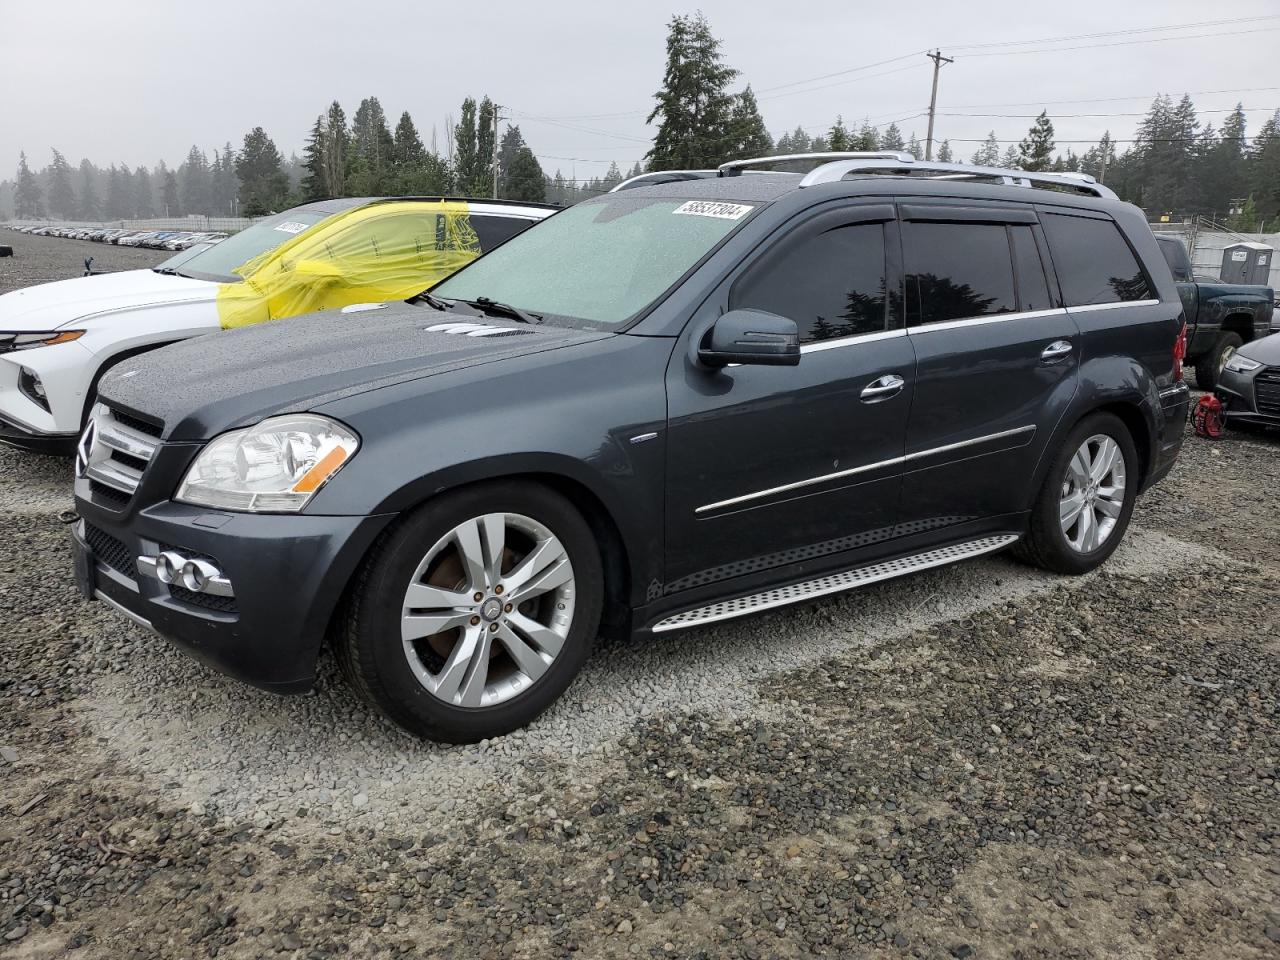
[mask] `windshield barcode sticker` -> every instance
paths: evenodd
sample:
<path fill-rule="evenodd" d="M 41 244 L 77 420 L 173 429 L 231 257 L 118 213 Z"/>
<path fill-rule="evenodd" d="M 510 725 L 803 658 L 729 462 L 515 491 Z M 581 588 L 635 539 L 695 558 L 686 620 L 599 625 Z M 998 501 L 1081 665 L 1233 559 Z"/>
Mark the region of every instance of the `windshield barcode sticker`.
<path fill-rule="evenodd" d="M 705 201 L 688 201 L 672 212 L 676 214 L 703 216 L 737 221 L 753 209 L 752 205 Z"/>
<path fill-rule="evenodd" d="M 298 222 L 289 221 L 278 224 L 274 229 L 277 231 L 293 234 L 297 234 L 308 228 L 308 224 Z"/>

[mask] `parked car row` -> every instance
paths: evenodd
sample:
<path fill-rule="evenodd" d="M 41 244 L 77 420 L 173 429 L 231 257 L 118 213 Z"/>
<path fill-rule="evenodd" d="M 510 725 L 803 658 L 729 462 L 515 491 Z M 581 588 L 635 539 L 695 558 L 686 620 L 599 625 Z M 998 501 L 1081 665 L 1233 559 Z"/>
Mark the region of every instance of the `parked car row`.
<path fill-rule="evenodd" d="M 329 643 L 356 691 L 416 735 L 458 742 L 494 737 L 532 721 L 571 685 L 599 635 L 645 635 L 711 624 L 1005 549 L 1058 574 L 1080 574 L 1100 566 L 1121 543 L 1137 497 L 1167 476 L 1180 451 L 1190 395 L 1182 373 L 1190 332 L 1176 282 L 1142 213 L 1087 175 L 1034 173 L 866 154 L 823 154 L 807 174 L 777 171 L 778 157 L 639 178 L 566 210 L 455 201 L 331 201 L 284 213 L 197 255 L 178 254 L 145 282 L 96 277 L 0 296 L 0 404 L 66 435 L 88 401 L 93 408 L 76 447 L 74 569 L 80 590 L 226 673 L 267 690 L 299 693 L 312 685 L 322 644 Z"/>
<path fill-rule="evenodd" d="M 211 244 L 226 239 L 228 234 L 221 232 L 173 230 L 143 230 L 97 227 L 46 225 L 16 225 L 11 228 L 27 234 L 39 236 L 50 236 L 107 243 L 123 246 L 134 246 L 177 251 L 185 250 L 198 244 Z"/>

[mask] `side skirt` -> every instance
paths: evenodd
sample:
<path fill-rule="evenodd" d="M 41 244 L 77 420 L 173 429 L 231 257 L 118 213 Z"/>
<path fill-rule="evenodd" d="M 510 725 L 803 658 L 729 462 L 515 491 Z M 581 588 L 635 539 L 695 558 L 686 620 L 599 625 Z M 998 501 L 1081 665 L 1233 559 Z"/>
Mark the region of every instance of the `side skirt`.
<path fill-rule="evenodd" d="M 998 551 L 1020 539 L 1013 534 L 986 537 L 933 549 L 913 555 L 860 567 L 806 581 L 714 603 L 675 614 L 660 621 L 651 628 L 652 632 L 664 632 L 718 622 L 855 588 Z"/>

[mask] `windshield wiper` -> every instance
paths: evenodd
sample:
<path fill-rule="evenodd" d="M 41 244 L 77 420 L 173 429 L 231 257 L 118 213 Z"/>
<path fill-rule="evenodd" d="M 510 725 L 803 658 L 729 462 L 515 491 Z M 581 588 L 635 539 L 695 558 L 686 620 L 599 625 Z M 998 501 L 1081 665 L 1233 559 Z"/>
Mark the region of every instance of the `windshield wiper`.
<path fill-rule="evenodd" d="M 152 268 L 152 271 L 158 274 L 174 276 L 185 276 L 178 272 L 175 268 L 161 266 Z"/>
<path fill-rule="evenodd" d="M 433 308 L 439 310 L 448 310 L 449 303 L 434 296 L 428 292 L 424 291 L 411 299 L 411 302 L 424 302 Z"/>
<path fill-rule="evenodd" d="M 541 315 L 530 313 L 508 304 L 497 302 L 487 297 L 482 296 L 472 300 L 465 300 L 461 301 L 487 314 L 503 316 L 525 323 L 540 323 L 544 320 Z"/>

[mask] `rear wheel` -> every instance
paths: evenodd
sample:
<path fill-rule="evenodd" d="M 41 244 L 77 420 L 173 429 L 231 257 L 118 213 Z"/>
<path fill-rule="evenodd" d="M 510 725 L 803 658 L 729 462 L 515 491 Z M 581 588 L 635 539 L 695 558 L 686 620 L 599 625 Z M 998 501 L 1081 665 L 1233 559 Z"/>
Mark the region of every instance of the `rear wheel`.
<path fill-rule="evenodd" d="M 1236 333 L 1226 332 L 1221 334 L 1209 352 L 1197 360 L 1195 367 L 1197 385 L 1201 390 L 1210 391 L 1215 389 L 1225 365 L 1243 344 L 1242 338 Z"/>
<path fill-rule="evenodd" d="M 1085 418 L 1072 431 L 1052 463 L 1032 510 L 1028 534 L 1015 548 L 1015 553 L 1034 565 L 1062 574 L 1081 574 L 1099 567 L 1117 548 L 1128 525 L 1136 497 L 1138 478 L 1138 454 L 1128 429 L 1118 417 L 1108 413 L 1097 413 Z"/>
<path fill-rule="evenodd" d="M 414 512 L 381 540 L 357 577 L 338 641 L 339 657 L 352 684 L 390 719 L 419 736 L 451 742 L 473 742 L 507 733 L 532 721 L 565 691 L 584 664 L 596 636 L 603 602 L 603 573 L 598 547 L 585 521 L 565 498 L 533 483 L 495 482 L 447 494 Z"/>

